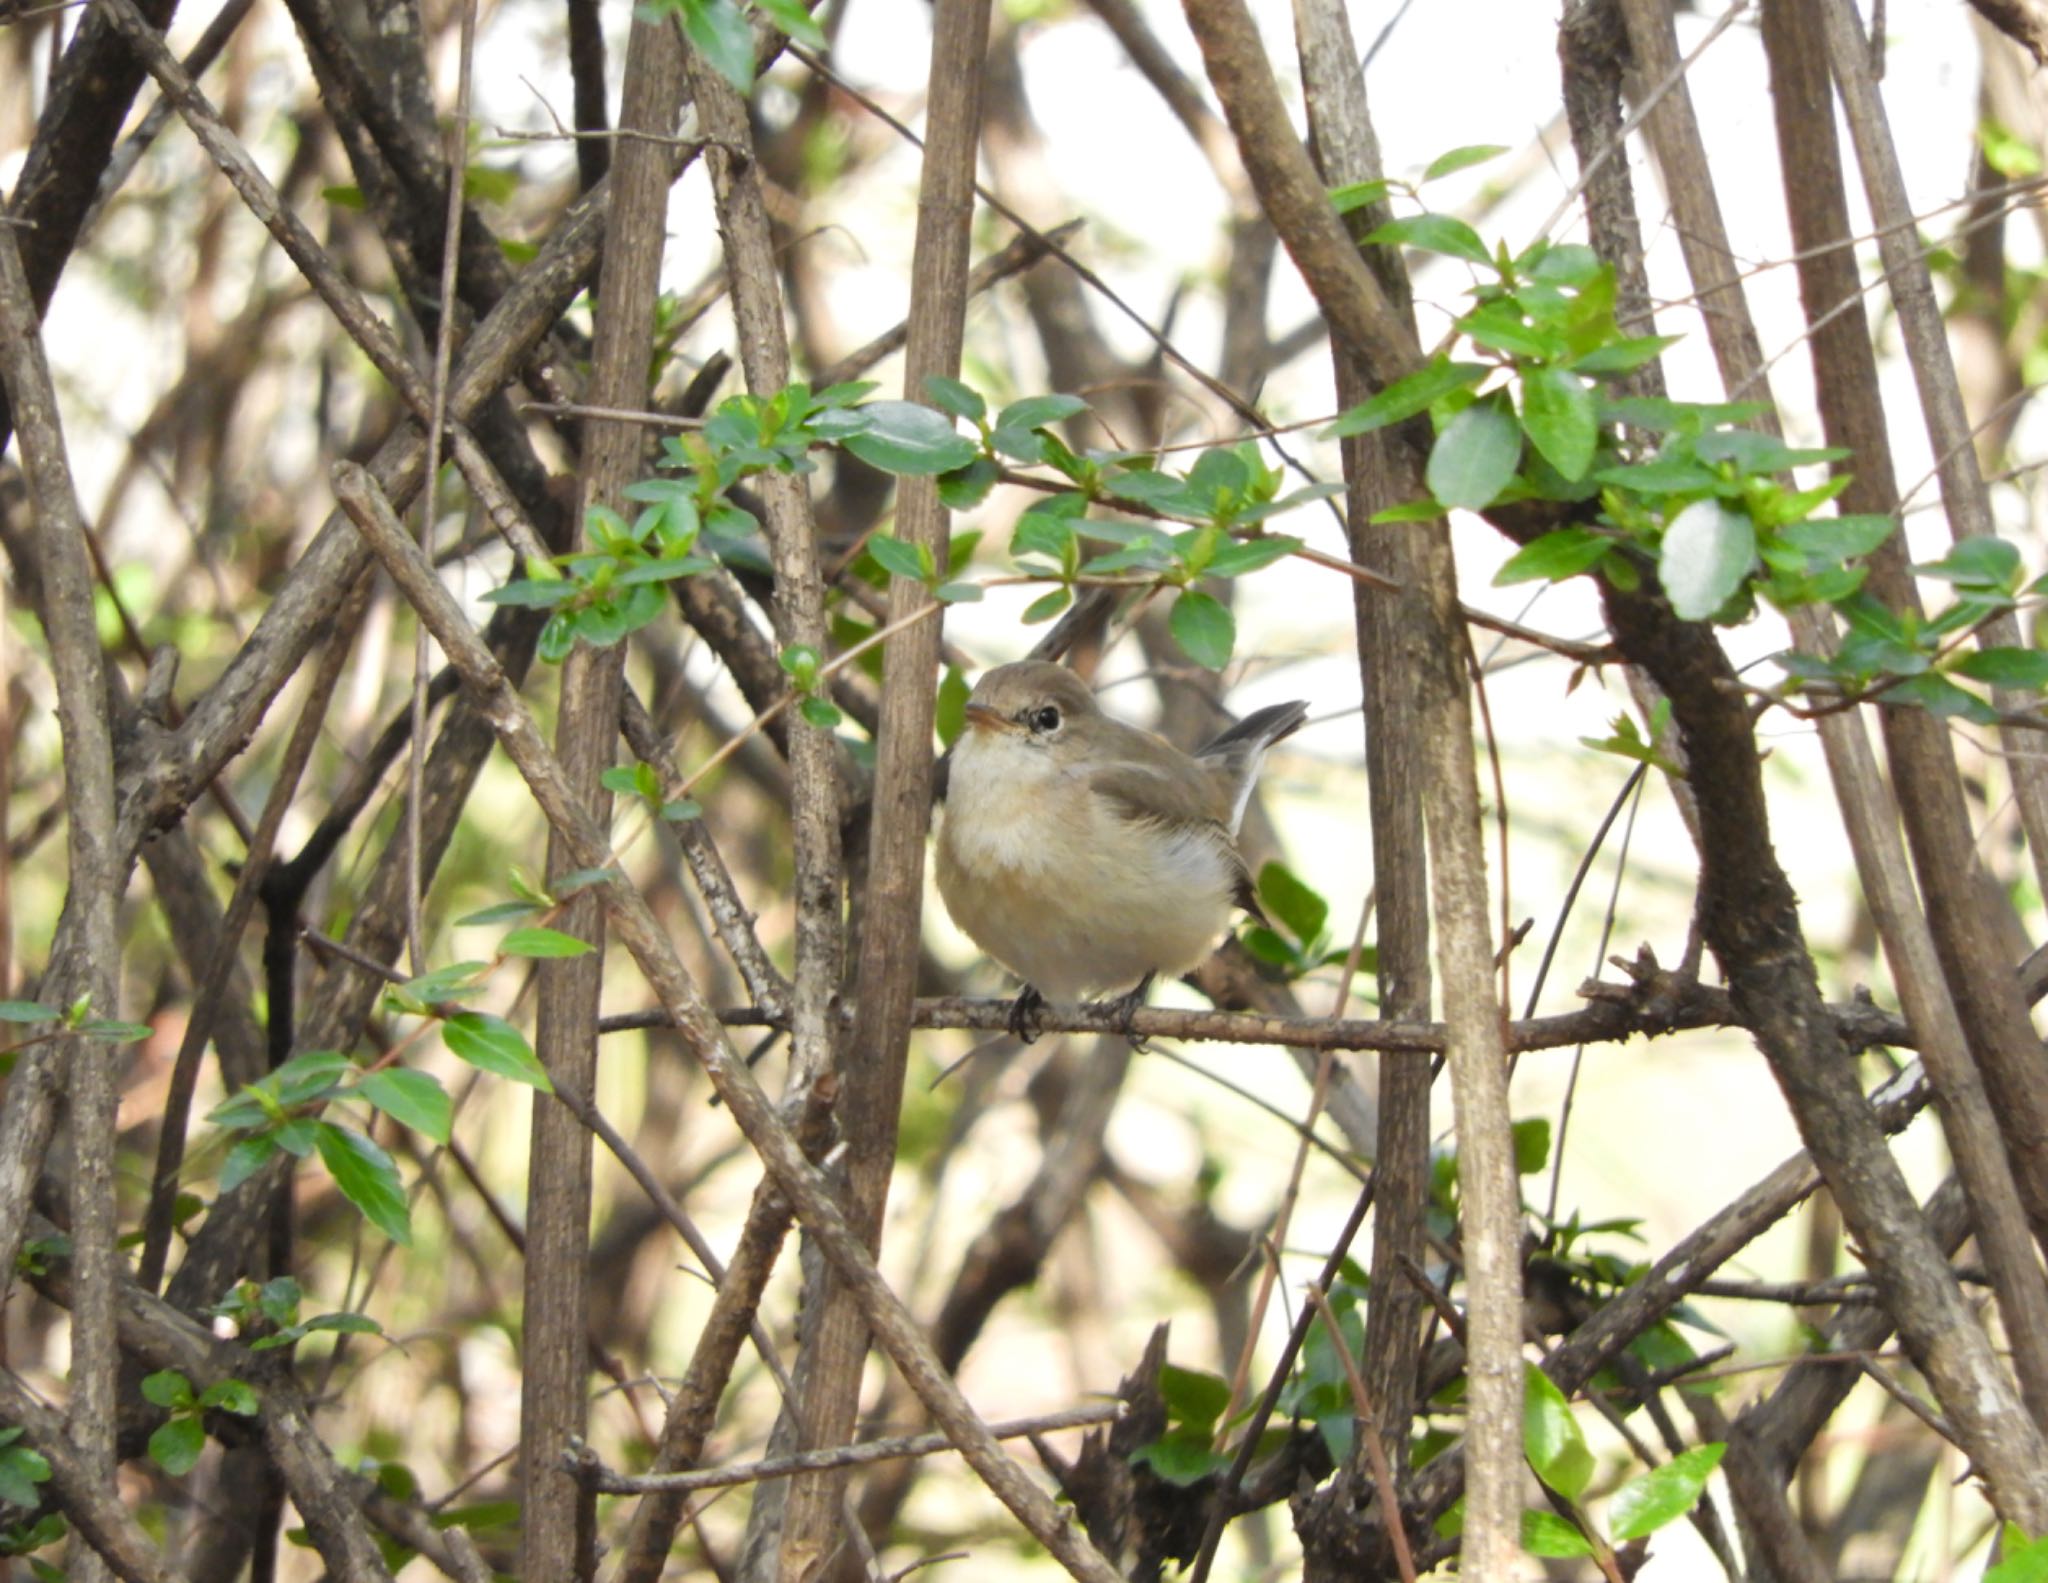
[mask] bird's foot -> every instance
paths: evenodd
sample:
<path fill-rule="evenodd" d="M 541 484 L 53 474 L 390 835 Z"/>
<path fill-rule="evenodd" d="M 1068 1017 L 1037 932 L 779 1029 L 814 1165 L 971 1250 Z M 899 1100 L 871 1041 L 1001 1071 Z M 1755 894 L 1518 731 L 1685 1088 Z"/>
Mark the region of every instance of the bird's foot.
<path fill-rule="evenodd" d="M 1118 1030 L 1135 1053 L 1145 1053 L 1148 1047 L 1143 1038 L 1136 1033 L 1134 1028 L 1136 1013 L 1143 1007 L 1155 974 L 1148 972 L 1132 989 L 1121 996 L 1104 1003 L 1105 1007 L 1118 1013 Z"/>
<path fill-rule="evenodd" d="M 1026 984 L 1011 1006 L 1007 1021 L 1008 1031 L 1026 1045 L 1032 1044 L 1043 1030 L 1038 1015 L 1046 1004 L 1044 998 L 1034 986 Z"/>

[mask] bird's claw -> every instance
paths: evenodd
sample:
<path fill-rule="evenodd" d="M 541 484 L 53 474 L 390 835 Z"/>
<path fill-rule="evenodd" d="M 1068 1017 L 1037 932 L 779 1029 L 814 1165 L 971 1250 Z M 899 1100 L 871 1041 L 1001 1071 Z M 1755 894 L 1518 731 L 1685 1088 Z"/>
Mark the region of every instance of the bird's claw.
<path fill-rule="evenodd" d="M 1027 984 L 1012 1004 L 1007 1021 L 1008 1031 L 1026 1045 L 1033 1043 L 1042 1031 L 1042 1025 L 1038 1015 L 1047 1002 L 1035 987 Z"/>
<path fill-rule="evenodd" d="M 1132 990 L 1104 1004 L 1118 1014 L 1118 1031 L 1135 1053 L 1145 1053 L 1149 1048 L 1144 1039 L 1134 1031 L 1136 1014 L 1143 1007 L 1155 974 L 1147 973 Z"/>

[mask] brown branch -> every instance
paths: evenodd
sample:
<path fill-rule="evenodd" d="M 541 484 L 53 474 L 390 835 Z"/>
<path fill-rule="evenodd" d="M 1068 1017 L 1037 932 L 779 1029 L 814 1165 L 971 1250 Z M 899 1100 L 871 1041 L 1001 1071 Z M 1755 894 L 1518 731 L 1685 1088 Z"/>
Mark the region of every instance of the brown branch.
<path fill-rule="evenodd" d="M 612 1472 L 587 1455 L 577 1463 L 578 1476 L 597 1492 L 620 1494 L 676 1494 L 750 1484 L 812 1472 L 841 1469 L 933 1455 L 954 1449 L 953 1442 L 944 1434 L 919 1434 L 878 1439 L 727 1467 L 673 1474 L 629 1475 Z M 987 1425 L 990 1435 L 998 1441 L 1117 1422 L 1124 1412 L 1121 1404 L 1070 1409 L 1037 1417 L 994 1422 Z"/>
<path fill-rule="evenodd" d="M 585 1431 L 592 1163 L 590 1137 L 577 1118 L 558 1106 L 534 1107 L 525 1282 L 525 1366 L 522 1397 L 523 1571 L 528 1577 L 588 1577 L 596 1567 L 593 1502 L 560 1465 L 564 1450 Z M 673 161 L 668 149 L 634 139 L 618 146 L 610 175 L 612 207 L 599 283 L 590 395 L 598 404 L 640 406 L 648 399 L 655 311 Z M 594 1089 L 605 936 L 600 899 L 586 892 L 572 899 L 556 926 L 598 947 L 584 956 L 541 963 L 534 1047 L 561 1092 L 586 1095 Z M 578 642 L 562 667 L 556 749 L 570 795 L 605 818 L 612 800 L 599 779 L 615 760 L 625 646 L 597 650 Z M 673 131 L 685 89 L 682 39 L 671 19 L 635 17 L 628 41 L 620 125 L 660 134 Z M 623 491 L 644 472 L 644 433 L 636 426 L 598 421 L 584 429 L 583 508 L 625 506 Z M 558 830 L 550 833 L 547 868 L 550 880 L 583 865 Z"/>
<path fill-rule="evenodd" d="M 11 408 L 38 535 L 42 622 L 56 686 L 67 811 L 68 889 L 65 904 L 85 959 L 79 982 L 66 988 L 66 1004 L 82 988 L 94 1018 L 118 1018 L 120 978 L 118 913 L 127 870 L 115 846 L 115 780 L 106 673 L 97 630 L 85 534 L 33 298 L 12 231 L 0 231 L 0 374 Z M 31 1077 L 0 1106 L 0 1295 L 11 1278 L 29 1192 L 42 1169 L 50 1134 L 55 1081 L 61 1072 L 69 1089 L 70 1195 L 78 1299 L 73 1318 L 69 1437 L 88 1473 L 110 1488 L 114 1480 L 117 1371 L 115 1288 L 125 1263 L 119 1251 L 115 1171 L 118 1048 L 82 1036 L 59 1039 L 21 1064 L 50 1066 L 48 1078 Z M 108 1574 L 96 1551 L 78 1559 L 81 1583 L 95 1583 Z"/>

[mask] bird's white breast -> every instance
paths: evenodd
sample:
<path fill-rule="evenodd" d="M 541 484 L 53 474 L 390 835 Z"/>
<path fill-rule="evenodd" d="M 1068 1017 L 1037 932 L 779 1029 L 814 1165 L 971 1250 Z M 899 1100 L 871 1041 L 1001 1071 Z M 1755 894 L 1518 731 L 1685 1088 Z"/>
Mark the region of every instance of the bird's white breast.
<path fill-rule="evenodd" d="M 1048 752 L 1012 737 L 970 732 L 955 751 L 936 865 L 940 890 L 954 921 L 993 957 L 1052 999 L 1128 987 L 1150 972 L 1181 973 L 1201 961 L 1229 920 L 1236 874 L 1214 831 L 1195 826 L 1131 821 L 1089 787 L 1086 772 L 1061 767 Z"/>

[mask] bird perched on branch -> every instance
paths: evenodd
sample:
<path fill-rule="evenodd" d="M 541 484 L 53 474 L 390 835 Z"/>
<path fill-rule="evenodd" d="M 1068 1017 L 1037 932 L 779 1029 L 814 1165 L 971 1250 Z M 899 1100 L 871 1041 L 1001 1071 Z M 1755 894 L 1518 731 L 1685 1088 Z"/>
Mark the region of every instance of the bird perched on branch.
<path fill-rule="evenodd" d="M 1060 665 L 1028 659 L 985 672 L 965 707 L 965 728 L 954 747 L 936 868 L 939 890 L 954 921 L 987 953 L 1026 982 L 1008 1019 L 1011 1032 L 1028 1042 L 1036 1036 L 1035 1013 L 1046 1003 L 1127 988 L 1117 1002 L 1127 1030 L 1155 975 L 1183 973 L 1203 960 L 1227 925 L 1233 904 L 1258 914 L 1250 875 L 1235 840 L 1264 752 L 1301 725 L 1308 707 L 1300 701 L 1258 710 L 1190 756 L 1158 736 L 1104 715 L 1085 681 Z"/>

